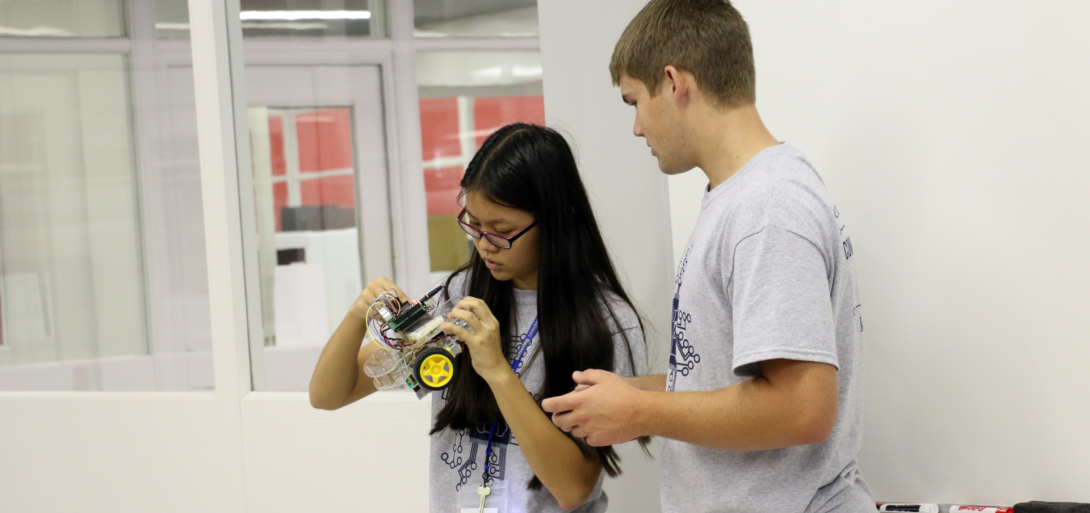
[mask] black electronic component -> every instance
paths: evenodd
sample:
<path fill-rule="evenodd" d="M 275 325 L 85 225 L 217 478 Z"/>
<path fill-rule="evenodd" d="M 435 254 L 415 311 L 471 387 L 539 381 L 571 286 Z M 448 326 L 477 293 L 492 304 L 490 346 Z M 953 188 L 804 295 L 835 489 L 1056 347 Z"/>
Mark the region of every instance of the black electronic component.
<path fill-rule="evenodd" d="M 400 314 L 386 324 L 392 331 L 407 331 L 412 327 L 414 323 L 428 315 L 428 310 L 424 304 L 420 303 L 416 303 L 403 308 Z"/>

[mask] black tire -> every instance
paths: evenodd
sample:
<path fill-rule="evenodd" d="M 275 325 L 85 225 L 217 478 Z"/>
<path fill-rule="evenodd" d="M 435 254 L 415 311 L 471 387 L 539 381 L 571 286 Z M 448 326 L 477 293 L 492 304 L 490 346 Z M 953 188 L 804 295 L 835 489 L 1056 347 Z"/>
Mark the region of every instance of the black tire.
<path fill-rule="evenodd" d="M 413 371 L 414 377 L 419 385 L 430 391 L 442 390 L 452 383 L 458 372 L 458 360 L 447 350 L 435 347 L 430 347 L 419 353 L 413 365 Z"/>

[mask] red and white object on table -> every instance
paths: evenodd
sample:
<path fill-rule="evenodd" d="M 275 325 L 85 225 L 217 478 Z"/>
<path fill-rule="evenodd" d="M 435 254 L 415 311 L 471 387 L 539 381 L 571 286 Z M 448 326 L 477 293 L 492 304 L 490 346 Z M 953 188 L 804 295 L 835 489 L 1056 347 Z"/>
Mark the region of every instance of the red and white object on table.
<path fill-rule="evenodd" d="M 972 512 L 977 513 L 1013 513 L 1014 509 L 1010 507 L 973 506 L 961 505 L 952 505 L 949 510 L 950 513 Z"/>

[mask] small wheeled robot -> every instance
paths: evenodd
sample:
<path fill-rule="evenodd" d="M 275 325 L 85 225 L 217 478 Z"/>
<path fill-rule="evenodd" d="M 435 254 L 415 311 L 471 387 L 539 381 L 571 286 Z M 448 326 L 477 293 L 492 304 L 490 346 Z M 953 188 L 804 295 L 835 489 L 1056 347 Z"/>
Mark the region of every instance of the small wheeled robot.
<path fill-rule="evenodd" d="M 377 390 L 392 390 L 407 384 L 421 398 L 431 391 L 441 390 L 450 385 L 459 371 L 459 357 L 465 346 L 452 334 L 446 332 L 440 326 L 454 306 L 454 301 L 439 302 L 446 288 L 439 286 L 426 293 L 420 300 L 402 303 L 392 291 L 388 291 L 379 296 L 367 309 L 368 333 L 381 348 L 372 354 L 364 364 L 364 373 L 373 379 Z M 466 322 L 459 320 L 452 320 L 456 324 L 466 328 Z"/>

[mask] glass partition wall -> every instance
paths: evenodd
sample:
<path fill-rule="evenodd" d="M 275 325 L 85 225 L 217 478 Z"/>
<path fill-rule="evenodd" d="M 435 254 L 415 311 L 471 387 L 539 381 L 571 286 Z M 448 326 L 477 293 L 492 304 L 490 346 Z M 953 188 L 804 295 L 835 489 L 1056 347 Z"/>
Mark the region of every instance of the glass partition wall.
<path fill-rule="evenodd" d="M 10 0 L 0 4 L 0 390 L 210 390 L 213 384 L 199 170 L 195 154 L 179 150 L 195 140 L 192 73 L 172 71 L 151 36 L 154 29 L 149 3 L 114 0 Z"/>
<path fill-rule="evenodd" d="M 422 138 L 422 153 L 427 201 L 431 266 L 434 282 L 438 282 L 466 262 L 472 249 L 471 241 L 456 223 L 455 218 L 461 209 L 458 200 L 461 178 L 467 165 L 486 138 L 499 127 L 516 122 L 544 124 L 545 120 L 541 81 L 542 69 L 539 52 L 481 51 L 436 51 L 417 53 L 417 79 L 419 88 Z"/>
<path fill-rule="evenodd" d="M 487 136 L 500 127 L 515 122 L 545 124 L 542 82 L 543 73 L 538 45 L 537 0 L 495 0 L 476 2 L 461 2 L 450 0 L 414 0 L 415 34 L 417 38 L 416 73 L 419 96 L 423 167 L 427 204 L 431 281 L 436 284 L 464 264 L 473 250 L 471 241 L 456 224 L 455 217 L 460 210 L 458 203 L 459 185 L 465 168 Z"/>
<path fill-rule="evenodd" d="M 537 0 L 413 0 L 414 12 L 414 36 L 418 38 L 498 37 L 507 38 L 535 38 L 539 35 L 537 8 Z"/>
<path fill-rule="evenodd" d="M 127 7 L 123 0 L 8 0 L 0 3 L 0 37 L 79 38 L 124 38 L 130 34 L 126 27 L 130 26 Z"/>
<path fill-rule="evenodd" d="M 544 123 L 535 1 L 418 0 L 394 6 L 403 14 L 401 25 L 391 24 L 390 6 L 378 0 L 239 0 L 243 75 L 233 101 L 244 104 L 238 116 L 238 178 L 252 390 L 305 390 L 320 350 L 364 285 L 381 275 L 414 285 L 408 292 L 418 293 L 465 262 L 473 248 L 454 220 L 462 172 L 483 140 L 498 127 L 514 121 Z M 188 5 L 185 0 L 10 0 L 0 3 L 0 390 L 210 390 L 214 388 L 209 291 Z"/>

